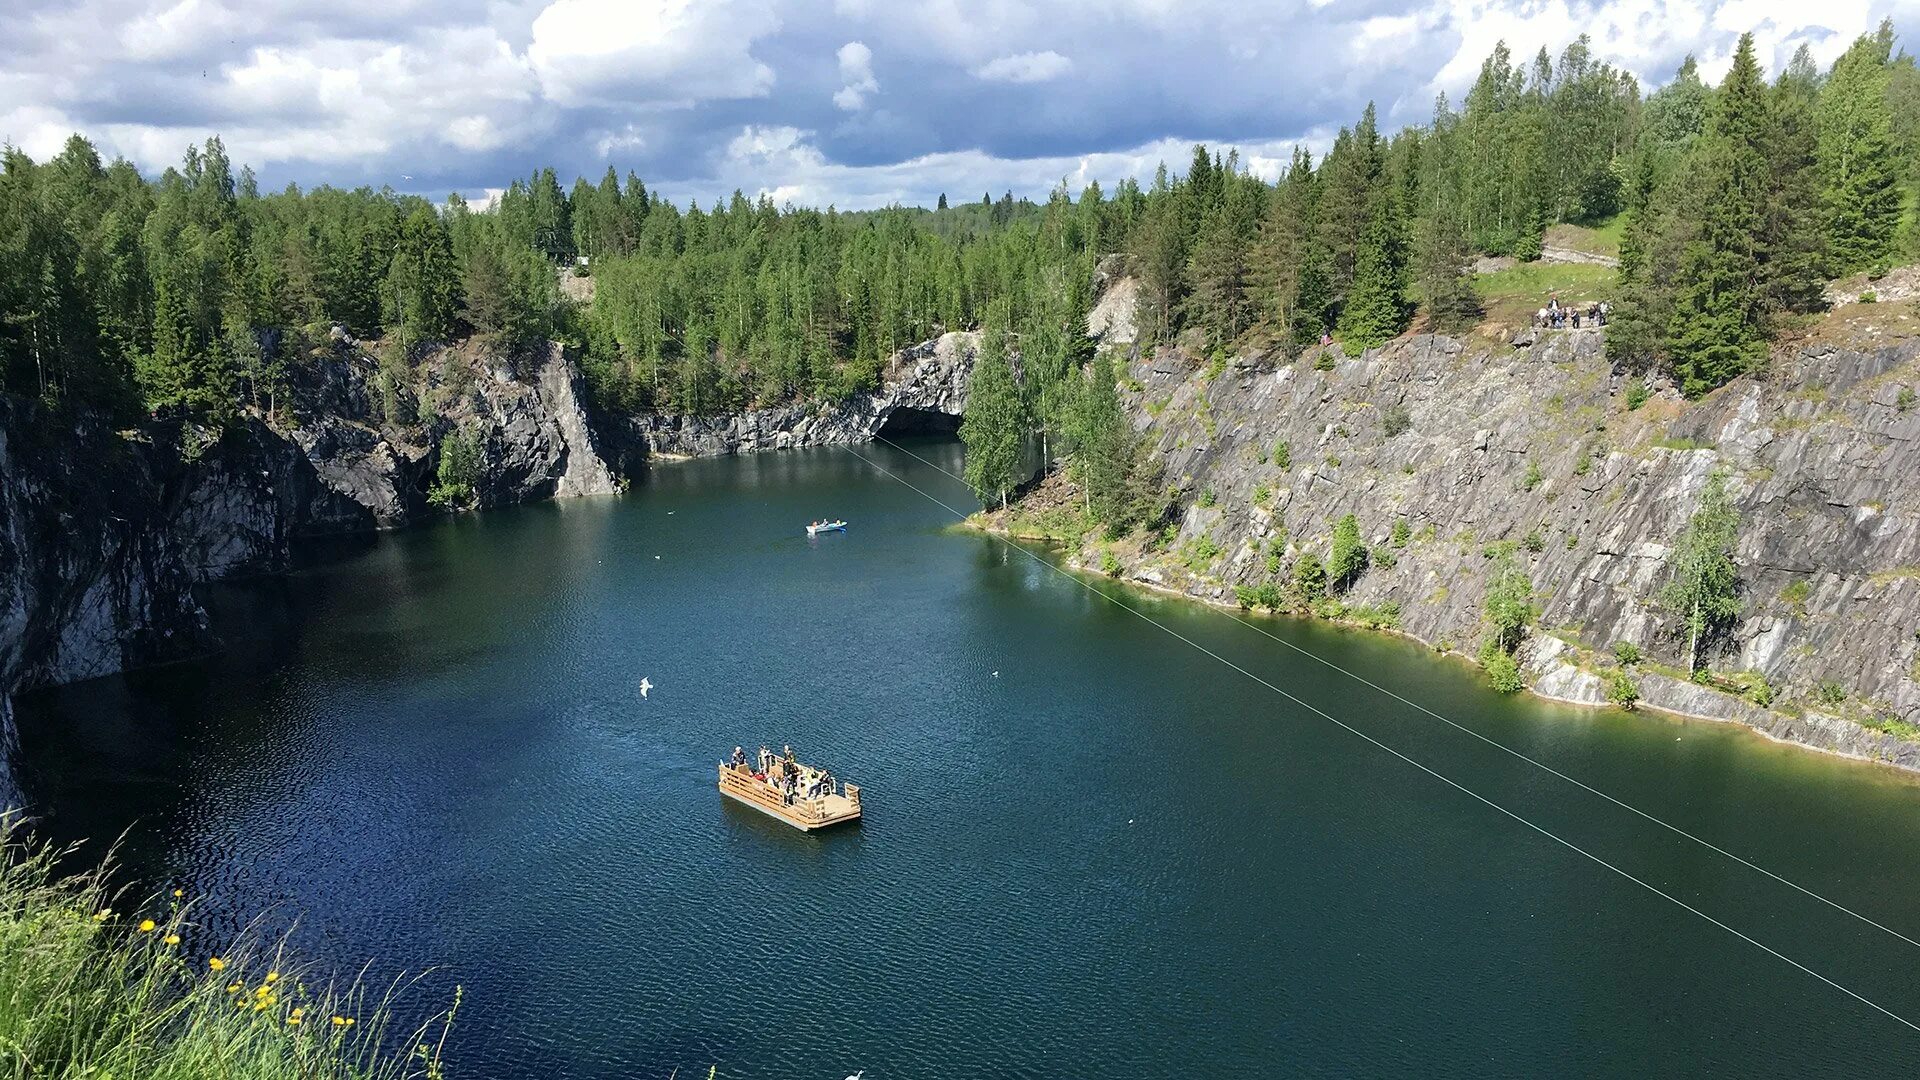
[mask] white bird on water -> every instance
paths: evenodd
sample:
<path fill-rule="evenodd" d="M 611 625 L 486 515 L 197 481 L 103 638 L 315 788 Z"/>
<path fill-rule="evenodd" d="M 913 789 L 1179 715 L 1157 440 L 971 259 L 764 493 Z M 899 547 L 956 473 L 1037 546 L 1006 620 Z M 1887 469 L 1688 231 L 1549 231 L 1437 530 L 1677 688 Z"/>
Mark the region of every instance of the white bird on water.
<path fill-rule="evenodd" d="M 641 696 L 645 699 L 653 686 L 648 678 L 643 677 L 638 686 Z"/>
<path fill-rule="evenodd" d="M 844 1079 L 846 1080 L 861 1080 L 865 1070 L 860 1070 L 853 1074 Z"/>

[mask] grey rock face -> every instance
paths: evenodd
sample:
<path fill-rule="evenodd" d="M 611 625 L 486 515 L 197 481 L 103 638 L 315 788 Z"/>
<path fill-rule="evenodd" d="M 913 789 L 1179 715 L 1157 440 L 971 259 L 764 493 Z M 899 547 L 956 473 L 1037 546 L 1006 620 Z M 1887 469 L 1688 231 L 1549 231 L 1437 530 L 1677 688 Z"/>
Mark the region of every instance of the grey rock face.
<path fill-rule="evenodd" d="M 0 397 L 0 696 L 24 687 L 105 675 L 131 665 L 190 655 L 210 645 L 205 614 L 191 594 L 192 577 L 181 548 L 167 532 L 151 524 L 164 519 L 169 455 L 144 442 L 127 442 L 101 424 L 85 421 L 67 428 L 33 403 Z"/>
<path fill-rule="evenodd" d="M 647 457 L 700 457 L 820 445 L 845 445 L 870 441 L 902 410 L 957 418 L 964 412 L 967 386 L 978 341 L 976 332 L 952 332 L 898 353 L 887 366 L 880 391 L 855 395 L 842 403 L 818 406 L 781 406 L 716 417 L 700 417 L 676 414 L 647 414 L 616 423 L 612 439 L 621 446 L 623 467 Z"/>
<path fill-rule="evenodd" d="M 1177 551 L 1208 536 L 1223 554 L 1198 575 L 1167 554 L 1137 557 L 1127 571 L 1216 602 L 1269 579 L 1268 554 L 1280 553 L 1281 575 L 1303 549 L 1325 553 L 1333 523 L 1350 511 L 1393 564 L 1376 561 L 1346 598 L 1353 605 L 1399 604 L 1401 628 L 1429 644 L 1471 652 L 1484 635 L 1482 607 L 1494 543 L 1510 546 L 1533 580 L 1543 630 L 1597 652 L 1627 640 L 1668 664 L 1685 662 L 1680 621 L 1657 602 L 1669 554 L 1713 470 L 1725 469 L 1740 510 L 1744 613 L 1734 631 L 1710 644 L 1714 670 L 1761 672 L 1793 711 L 1813 703 L 1815 686 L 1829 679 L 1846 689 L 1848 715 L 1920 721 L 1920 411 L 1900 409 L 1899 387 L 1920 384 L 1920 341 L 1903 337 L 1867 350 L 1814 346 L 1776 358 L 1768 381 L 1741 380 L 1692 405 L 1663 390 L 1637 412 L 1624 407 L 1624 381 L 1605 361 L 1603 331 L 1540 331 L 1522 348 L 1471 349 L 1445 336 L 1412 336 L 1322 371 L 1303 365 L 1232 366 L 1209 379 L 1200 362 L 1173 349 L 1136 357 L 1128 372 L 1144 389 L 1126 394 L 1132 415 L 1178 487 L 1215 493 L 1210 510 L 1189 498 L 1172 547 Z M 1642 702 L 1692 715 L 1737 720 L 1779 737 L 1878 759 L 1915 764 L 1915 746 L 1854 723 L 1769 712 L 1693 684 L 1650 676 L 1641 681 Z M 1530 656 L 1535 686 L 1551 696 L 1593 704 L 1605 698 L 1598 679 L 1568 666 L 1558 650 Z M 1398 518 L 1406 520 L 1412 541 L 1398 549 L 1385 544 Z M 1411 426 L 1390 437 L 1381 417 L 1404 409 Z M 1290 467 L 1272 463 L 1280 442 L 1288 443 Z"/>
<path fill-rule="evenodd" d="M 0 694 L 96 676 L 204 651 L 216 645 L 190 588 L 200 582 L 285 569 L 295 540 L 401 526 L 429 512 L 423 491 L 441 439 L 462 424 L 477 428 L 484 450 L 481 483 L 482 505 L 614 492 L 618 481 L 596 450 L 585 414 L 579 373 L 555 345 L 524 380 L 502 370 L 482 373 L 476 354 L 464 348 L 440 350 L 420 362 L 422 387 L 458 374 L 469 390 L 446 403 L 435 423 L 403 429 L 382 423 L 371 409 L 373 362 L 342 334 L 331 351 L 301 366 L 288 416 L 305 416 L 304 422 L 249 415 L 188 462 L 172 446 L 200 443 L 197 433 L 161 426 L 130 439 L 86 422 L 71 431 L 48 431 L 48 420 L 32 403 L 0 398 Z"/>

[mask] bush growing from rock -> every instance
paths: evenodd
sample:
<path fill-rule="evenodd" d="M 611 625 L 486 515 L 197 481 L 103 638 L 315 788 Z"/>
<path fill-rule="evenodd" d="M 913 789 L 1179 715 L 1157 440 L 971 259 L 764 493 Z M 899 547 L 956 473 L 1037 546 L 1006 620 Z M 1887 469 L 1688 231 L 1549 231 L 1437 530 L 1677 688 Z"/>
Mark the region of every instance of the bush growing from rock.
<path fill-rule="evenodd" d="M 1496 639 L 1489 638 L 1480 651 L 1480 662 L 1486 671 L 1490 686 L 1500 693 L 1515 693 L 1524 687 L 1517 662 L 1513 655 L 1500 647 Z"/>
<path fill-rule="evenodd" d="M 1609 702 L 1623 709 L 1631 710 L 1636 707 L 1640 694 L 1637 684 L 1631 676 L 1623 669 L 1614 669 L 1607 678 L 1606 687 L 1606 695 Z"/>

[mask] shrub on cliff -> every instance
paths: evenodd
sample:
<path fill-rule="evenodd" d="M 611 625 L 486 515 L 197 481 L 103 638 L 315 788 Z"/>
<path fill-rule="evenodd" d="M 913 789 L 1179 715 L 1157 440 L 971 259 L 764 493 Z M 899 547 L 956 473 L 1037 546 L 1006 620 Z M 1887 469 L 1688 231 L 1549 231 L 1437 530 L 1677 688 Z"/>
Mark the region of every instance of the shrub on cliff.
<path fill-rule="evenodd" d="M 192 907 L 179 892 L 143 903 L 114 893 L 107 869 L 65 877 L 55 868 L 59 854 L 26 838 L 15 816 L 0 813 L 0 1063 L 8 1074 L 29 1077 L 121 1077 L 145 1080 L 412 1080 L 443 1080 L 442 1046 L 453 1021 L 452 1009 L 409 1034 L 394 1029 L 391 992 L 376 996 L 361 984 L 334 985 L 292 962 L 284 947 L 246 937 L 211 947 L 195 939 Z"/>
<path fill-rule="evenodd" d="M 1369 559 L 1367 548 L 1361 538 L 1356 516 L 1350 513 L 1339 519 L 1334 528 L 1326 570 L 1329 586 L 1337 591 L 1343 591 L 1351 586 L 1367 568 Z"/>

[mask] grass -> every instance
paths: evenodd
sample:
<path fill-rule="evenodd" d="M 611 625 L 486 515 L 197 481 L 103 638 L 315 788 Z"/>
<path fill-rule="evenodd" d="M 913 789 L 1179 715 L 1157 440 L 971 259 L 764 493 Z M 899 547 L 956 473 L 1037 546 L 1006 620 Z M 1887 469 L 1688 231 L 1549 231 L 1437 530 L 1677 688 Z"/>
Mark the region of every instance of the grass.
<path fill-rule="evenodd" d="M 1521 264 L 1476 278 L 1475 285 L 1481 297 L 1488 321 L 1524 327 L 1536 311 L 1546 305 L 1549 292 L 1556 292 L 1563 304 L 1583 303 L 1613 298 L 1617 272 L 1610 267 L 1588 264 L 1558 264 L 1536 262 Z"/>
<path fill-rule="evenodd" d="M 109 868 L 64 877 L 56 867 L 62 855 L 28 838 L 14 814 L 0 814 L 0 1072 L 13 1077 L 109 1077 L 136 1080 L 398 1080 L 443 1080 L 442 1050 L 459 1003 L 409 1034 L 394 1030 L 390 1005 L 408 983 L 397 981 L 377 996 L 358 980 L 344 986 L 326 983 L 288 955 L 284 941 L 270 943 L 250 932 L 213 950 L 181 943 L 193 935 L 192 906 L 180 892 L 145 902 L 119 894 L 108 883 Z"/>
<path fill-rule="evenodd" d="M 1618 257 L 1627 217 L 1623 213 L 1614 215 L 1589 227 L 1567 224 L 1555 225 L 1548 230 L 1545 240 L 1550 245 L 1602 256 Z"/>

